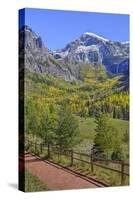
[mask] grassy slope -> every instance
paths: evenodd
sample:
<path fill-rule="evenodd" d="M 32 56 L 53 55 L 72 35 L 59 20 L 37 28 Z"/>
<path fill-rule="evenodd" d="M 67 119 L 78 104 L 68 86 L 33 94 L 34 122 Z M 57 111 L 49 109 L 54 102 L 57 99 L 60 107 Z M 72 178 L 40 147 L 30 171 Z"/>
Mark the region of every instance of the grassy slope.
<path fill-rule="evenodd" d="M 27 171 L 25 171 L 25 192 L 29 192 L 42 191 L 47 191 L 48 190 L 47 186 L 42 183 L 38 178 L 34 176 L 30 173 Z"/>
<path fill-rule="evenodd" d="M 78 117 L 80 128 L 80 136 L 84 138 L 85 139 L 93 139 L 95 134 L 95 127 L 96 129 L 95 119 L 93 118 L 82 118 Z M 124 120 L 116 119 L 110 119 L 110 124 L 112 124 L 116 129 L 117 127 L 118 133 L 119 131 L 120 136 L 124 136 L 122 135 L 126 132 L 125 131 L 129 129 L 129 122 Z"/>
<path fill-rule="evenodd" d="M 82 118 L 78 117 L 79 123 L 80 134 L 79 136 L 80 142 L 76 147 L 77 150 L 82 151 L 88 151 L 86 152 L 90 151 L 90 149 L 93 143 L 93 141 L 95 134 L 95 126 L 96 128 L 95 119 L 93 118 Z M 127 131 L 129 131 L 129 122 L 124 120 L 114 119 L 110 119 L 110 123 L 116 128 L 117 128 L 119 135 L 121 139 L 123 138 L 123 134 Z"/>

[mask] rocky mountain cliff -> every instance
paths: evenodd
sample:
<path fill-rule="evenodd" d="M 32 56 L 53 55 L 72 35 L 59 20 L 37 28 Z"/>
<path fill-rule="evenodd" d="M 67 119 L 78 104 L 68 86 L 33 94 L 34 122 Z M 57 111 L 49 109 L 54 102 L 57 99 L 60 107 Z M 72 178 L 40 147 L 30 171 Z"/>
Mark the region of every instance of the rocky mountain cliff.
<path fill-rule="evenodd" d="M 75 78 L 70 72 L 67 68 L 63 67 L 62 66 L 51 54 L 50 52 L 45 46 L 41 38 L 36 35 L 28 26 L 24 26 L 20 29 L 19 34 L 19 53 L 20 69 L 21 71 L 24 67 L 29 70 L 40 73 L 49 73 L 55 76 L 59 76 L 62 77 L 67 80 L 74 80 Z"/>
<path fill-rule="evenodd" d="M 99 65 L 103 65 L 107 71 L 114 75 L 121 74 L 128 74 L 129 68 L 129 43 L 127 42 L 119 43 L 121 42 L 114 42 L 107 39 L 101 37 L 92 33 L 85 33 L 75 40 L 66 45 L 66 47 L 62 49 L 53 52 L 46 48 L 41 38 L 36 35 L 32 30 L 32 29 L 27 26 L 23 26 L 19 31 L 19 53 L 20 69 L 21 71 L 24 67 L 29 70 L 40 73 L 49 73 L 55 76 L 63 77 L 66 80 L 74 80 L 78 79 L 78 75 L 79 67 L 81 63 L 89 63 L 95 67 Z"/>
<path fill-rule="evenodd" d="M 105 66 L 107 70 L 114 74 L 125 73 L 128 71 L 129 63 L 129 44 L 127 41 L 126 43 L 114 42 L 99 36 L 92 33 L 85 33 L 80 36 L 80 37 L 66 45 L 66 47 L 55 52 L 54 53 L 54 57 L 59 60 L 65 60 L 69 62 L 81 63 L 84 62 L 89 63 L 95 65 L 93 66 L 103 65 Z"/>

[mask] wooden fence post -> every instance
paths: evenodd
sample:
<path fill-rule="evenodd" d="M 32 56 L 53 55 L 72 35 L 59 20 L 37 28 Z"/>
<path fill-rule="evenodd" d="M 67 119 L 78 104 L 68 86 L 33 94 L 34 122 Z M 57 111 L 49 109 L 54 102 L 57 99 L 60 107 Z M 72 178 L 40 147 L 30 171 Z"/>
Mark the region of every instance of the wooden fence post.
<path fill-rule="evenodd" d="M 91 172 L 95 171 L 94 170 L 93 163 L 93 154 L 91 150 L 91 158 L 90 156 L 91 162 Z"/>
<path fill-rule="evenodd" d="M 29 147 L 29 141 L 27 139 L 27 145 L 26 150 L 28 153 Z"/>
<path fill-rule="evenodd" d="M 71 166 L 73 166 L 73 150 L 71 150 Z"/>
<path fill-rule="evenodd" d="M 121 185 L 124 185 L 124 163 L 125 162 L 121 161 Z"/>
<path fill-rule="evenodd" d="M 48 158 L 50 158 L 50 144 L 48 142 Z"/>
<path fill-rule="evenodd" d="M 32 146 L 33 146 L 31 141 L 31 148 L 30 153 L 32 153 Z"/>
<path fill-rule="evenodd" d="M 42 155 L 42 142 L 40 145 L 40 151 Z"/>
<path fill-rule="evenodd" d="M 34 154 L 36 154 L 36 142 L 35 145 L 35 150 Z"/>
<path fill-rule="evenodd" d="M 28 152 L 30 148 L 30 141 L 28 139 Z"/>
<path fill-rule="evenodd" d="M 61 148 L 57 147 L 57 151 L 58 161 L 60 160 L 60 149 Z"/>

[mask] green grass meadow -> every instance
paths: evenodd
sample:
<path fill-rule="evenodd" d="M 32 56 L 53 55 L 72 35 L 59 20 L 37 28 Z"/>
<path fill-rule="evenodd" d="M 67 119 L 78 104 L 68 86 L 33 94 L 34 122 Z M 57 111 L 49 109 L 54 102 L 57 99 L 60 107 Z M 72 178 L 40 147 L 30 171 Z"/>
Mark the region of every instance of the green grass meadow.
<path fill-rule="evenodd" d="M 25 192 L 30 192 L 43 191 L 47 191 L 48 189 L 46 185 L 39 180 L 39 178 L 33 175 L 27 170 L 25 172 Z"/>

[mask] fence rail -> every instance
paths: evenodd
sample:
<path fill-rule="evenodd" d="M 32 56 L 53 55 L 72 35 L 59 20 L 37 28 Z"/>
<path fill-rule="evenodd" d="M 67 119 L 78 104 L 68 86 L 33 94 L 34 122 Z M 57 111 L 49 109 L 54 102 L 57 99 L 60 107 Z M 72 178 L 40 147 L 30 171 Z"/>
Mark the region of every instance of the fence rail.
<path fill-rule="evenodd" d="M 125 167 L 128 168 L 128 172 L 129 170 L 129 164 L 124 162 L 125 161 L 115 160 L 116 161 L 110 160 L 98 159 L 94 157 L 93 158 L 93 154 L 89 155 L 87 154 L 74 151 L 71 149 L 66 149 L 62 150 L 57 146 L 52 145 L 54 146 L 47 145 L 40 143 L 33 142 L 29 140 L 26 141 L 27 145 L 26 149 L 30 149 L 30 147 L 34 148 L 34 154 L 37 150 L 41 153 L 44 151 L 42 150 L 46 150 L 47 154 L 47 158 L 49 158 L 51 157 L 51 153 L 54 153 L 58 155 L 65 155 L 70 158 L 70 166 L 73 166 L 74 162 L 74 161 L 78 160 L 77 161 L 88 164 L 90 167 L 92 174 L 94 171 L 94 166 L 96 166 L 103 169 L 110 170 L 110 171 L 118 173 L 120 176 L 120 181 L 121 185 L 124 185 L 125 178 L 126 176 L 129 177 L 129 173 L 127 172 L 125 172 Z M 116 166 L 120 165 L 119 166 L 120 170 L 118 169 L 112 168 L 104 164 L 104 165 L 99 162 L 110 163 L 112 163 Z M 88 160 L 90 161 L 81 158 L 82 156 L 90 159 Z M 80 156 L 80 158 L 76 157 L 76 155 Z M 32 151 L 31 153 L 33 153 Z"/>

